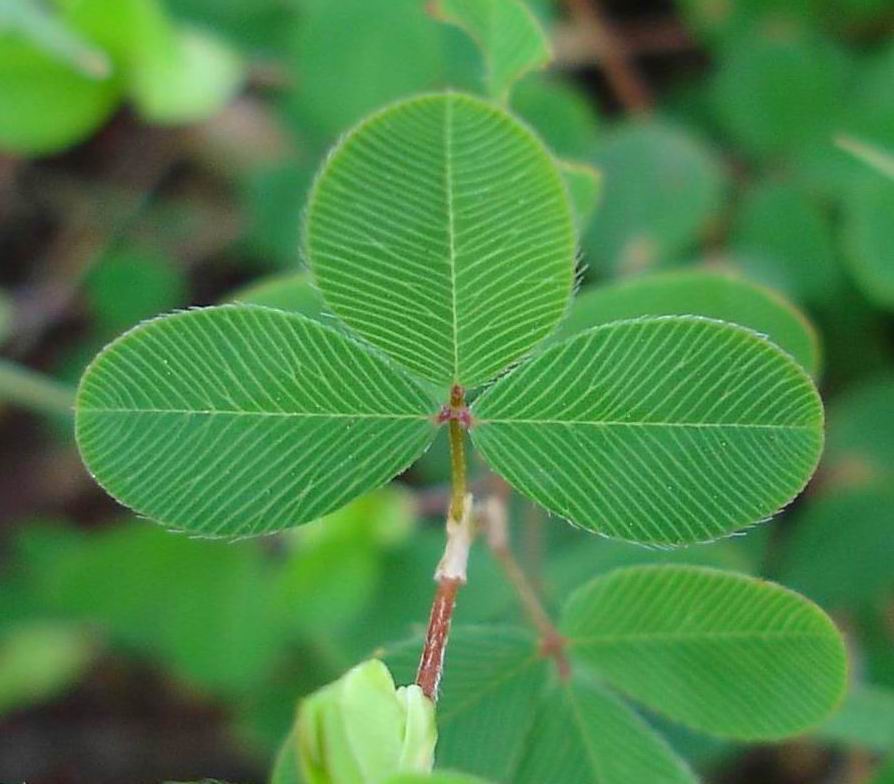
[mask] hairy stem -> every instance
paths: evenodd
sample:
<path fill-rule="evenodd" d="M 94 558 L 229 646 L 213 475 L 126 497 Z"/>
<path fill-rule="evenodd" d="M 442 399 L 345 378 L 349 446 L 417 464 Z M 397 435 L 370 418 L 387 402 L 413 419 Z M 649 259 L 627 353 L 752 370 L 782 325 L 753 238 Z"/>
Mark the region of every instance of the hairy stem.
<path fill-rule="evenodd" d="M 509 582 L 515 590 L 523 610 L 540 637 L 541 652 L 554 660 L 560 677 L 564 680 L 570 678 L 571 668 L 565 652 L 565 641 L 544 608 L 534 587 L 512 552 L 509 542 L 507 506 L 505 498 L 495 495 L 487 499 L 481 510 L 486 529 L 489 548 L 502 567 Z"/>
<path fill-rule="evenodd" d="M 437 701 L 438 691 L 456 598 L 459 589 L 466 581 L 468 556 L 475 533 L 472 517 L 473 499 L 466 491 L 467 486 L 464 444 L 464 432 L 469 420 L 462 386 L 454 385 L 451 390 L 450 402 L 441 412 L 438 420 L 448 422 L 451 457 L 451 500 L 446 523 L 446 541 L 444 554 L 435 571 L 437 587 L 430 614 L 428 627 L 416 679 L 424 694 L 433 701 Z"/>

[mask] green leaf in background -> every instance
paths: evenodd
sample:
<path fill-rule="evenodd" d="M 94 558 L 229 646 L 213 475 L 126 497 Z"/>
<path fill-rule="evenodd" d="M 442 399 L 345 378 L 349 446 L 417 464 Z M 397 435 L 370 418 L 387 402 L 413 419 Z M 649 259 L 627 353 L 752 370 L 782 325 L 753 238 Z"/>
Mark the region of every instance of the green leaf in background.
<path fill-rule="evenodd" d="M 845 135 L 838 138 L 837 142 L 838 146 L 877 171 L 894 180 L 894 153 L 877 145 Z"/>
<path fill-rule="evenodd" d="M 590 330 L 544 351 L 485 391 L 473 404 L 471 438 L 490 466 L 523 494 L 580 527 L 625 540 L 666 546 L 711 540 L 767 518 L 801 491 L 816 467 L 823 441 L 823 404 L 808 376 L 790 357 L 749 329 L 697 317 L 665 317 L 618 322 Z"/>
<path fill-rule="evenodd" d="M 62 383 L 29 368 L 12 361 L 0 358 L 0 403 L 10 403 L 43 414 L 70 416 L 72 412 L 75 398 L 73 389 Z"/>
<path fill-rule="evenodd" d="M 598 325 L 642 316 L 697 315 L 739 324 L 766 336 L 793 357 L 813 376 L 819 370 L 820 346 L 815 329 L 802 313 L 774 291 L 726 273 L 705 269 L 673 271 L 646 276 L 628 281 L 588 288 L 573 301 L 567 317 L 561 324 L 555 337 L 561 339 Z"/>
<path fill-rule="evenodd" d="M 827 445 L 823 460 L 824 485 L 834 490 L 851 487 L 862 487 L 867 485 L 888 486 L 894 477 L 894 411 L 890 402 L 894 399 L 894 375 L 885 373 L 852 385 L 845 393 L 834 400 L 829 409 Z"/>
<path fill-rule="evenodd" d="M 587 262 L 599 272 L 629 274 L 674 261 L 674 257 L 695 244 L 709 221 L 720 213 L 725 189 L 725 176 L 719 160 L 711 149 L 682 129 L 664 122 L 627 122 L 606 135 L 591 161 L 602 173 L 603 189 L 601 206 L 589 227 L 583 242 Z"/>
<path fill-rule="evenodd" d="M 459 773 L 440 771 L 436 771 L 430 774 L 401 774 L 389 778 L 382 784 L 489 784 L 482 779 L 467 775 L 463 773 Z"/>
<path fill-rule="evenodd" d="M 32 0 L 7 0 L 0 9 L 0 35 L 9 35 L 11 31 L 25 38 L 45 53 L 89 78 L 103 80 L 112 74 L 112 64 L 107 54 L 75 31 L 66 26 L 58 16 Z"/>
<path fill-rule="evenodd" d="M 255 306 L 224 306 L 182 313 L 147 323 L 120 338 L 100 354 L 84 375 L 78 394 L 76 432 L 81 455 L 91 472 L 113 497 L 170 528 L 215 536 L 244 536 L 270 532 L 317 518 L 391 479 L 424 452 L 434 436 L 437 404 L 413 381 L 377 354 L 336 332 L 301 316 Z"/>
<path fill-rule="evenodd" d="M 550 44 L 538 21 L 521 0 L 435 0 L 433 7 L 437 16 L 464 29 L 476 42 L 481 49 L 485 63 L 485 83 L 489 96 L 499 102 L 506 103 L 514 83 L 529 71 L 545 67 L 552 57 Z"/>
<path fill-rule="evenodd" d="M 272 772 L 268 784 L 303 784 L 303 779 L 301 775 L 297 754 L 298 747 L 296 733 L 293 729 L 286 737 L 277 753 Z"/>
<path fill-rule="evenodd" d="M 531 73 L 514 87 L 511 104 L 514 112 L 533 127 L 541 136 L 554 154 L 561 157 L 582 158 L 590 155 L 598 137 L 599 120 L 592 105 L 585 94 L 572 82 L 561 80 L 554 75 L 537 73 Z"/>
<path fill-rule="evenodd" d="M 85 139 L 113 113 L 120 95 L 120 84 L 113 78 L 98 79 L 86 76 L 14 34 L 0 32 L 0 152 L 34 156 L 54 153 Z"/>
<path fill-rule="evenodd" d="M 555 686 L 538 710 L 538 716 L 526 746 L 523 761 L 511 779 L 514 784 L 541 784 L 545 782 L 574 782 L 580 784 L 629 784 L 636 782 L 655 784 L 696 784 L 697 779 L 684 762 L 678 758 L 668 744 L 659 736 L 632 710 L 602 688 L 578 674 L 572 681 Z"/>
<path fill-rule="evenodd" d="M 854 745 L 880 752 L 887 752 L 894 748 L 894 690 L 875 686 L 858 684 L 851 689 L 838 711 L 814 733 L 822 741 L 845 745 Z"/>
<path fill-rule="evenodd" d="M 171 45 L 150 53 L 133 74 L 132 95 L 138 109 L 147 120 L 160 124 L 182 124 L 200 121 L 214 115 L 233 99 L 242 86 L 244 77 L 243 62 L 233 50 L 215 38 L 200 30 L 175 30 Z"/>
<path fill-rule="evenodd" d="M 586 227 L 595 211 L 600 198 L 602 178 L 600 172 L 587 164 L 559 160 L 558 165 L 574 209 L 578 229 L 582 230 Z"/>
<path fill-rule="evenodd" d="M 867 299 L 889 310 L 894 310 L 894 258 L 891 253 L 894 242 L 894 179 L 875 173 L 869 173 L 861 178 L 844 204 L 844 232 L 848 252 L 847 256 L 854 279 Z"/>
<path fill-rule="evenodd" d="M 98 327 L 104 334 L 113 335 L 133 326 L 143 320 L 185 304 L 189 300 L 184 273 L 175 266 L 175 262 L 158 252 L 137 247 L 128 247 L 107 253 L 90 269 L 84 282 L 86 296 Z"/>
<path fill-rule="evenodd" d="M 751 277 L 784 292 L 797 302 L 803 302 L 816 306 L 833 305 L 841 289 L 842 280 L 830 227 L 825 216 L 811 197 L 796 186 L 788 183 L 766 181 L 757 183 L 746 192 L 738 210 L 731 234 L 731 245 L 737 264 Z"/>
<path fill-rule="evenodd" d="M 777 155 L 795 151 L 805 144 L 830 137 L 844 105 L 846 64 L 832 41 L 801 35 L 796 32 L 792 35 L 743 35 L 725 49 L 711 89 L 716 115 L 729 137 L 755 156 Z"/>
<path fill-rule="evenodd" d="M 416 92 L 440 86 L 444 68 L 442 28 L 425 11 L 425 4 L 416 0 L 305 0 L 292 32 L 290 69 L 301 76 L 288 105 L 289 113 L 299 119 L 304 128 L 315 130 L 319 141 L 325 144 L 369 112 L 383 105 Z"/>
<path fill-rule="evenodd" d="M 94 646 L 83 630 L 58 623 L 32 622 L 25 624 L 15 625 L 0 634 L 0 717 L 7 713 L 55 698 L 75 684 L 82 676 L 94 657 Z"/>
<path fill-rule="evenodd" d="M 307 272 L 271 276 L 260 280 L 238 290 L 227 297 L 231 302 L 258 305 L 300 314 L 315 320 L 337 326 L 338 322 L 331 315 L 325 313 L 325 307 L 321 297 Z"/>
<path fill-rule="evenodd" d="M 847 666 L 844 642 L 831 620 L 814 604 L 787 589 L 754 578 L 702 568 L 679 566 L 646 566 L 619 570 L 582 587 L 567 603 L 561 625 L 573 659 L 588 664 L 615 687 L 654 710 L 703 732 L 746 740 L 770 740 L 801 732 L 829 716 L 844 694 Z"/>
<path fill-rule="evenodd" d="M 527 352 L 554 327 L 564 313 L 573 282 L 575 241 L 572 211 L 559 172 L 539 140 L 506 113 L 478 99 L 453 93 L 410 99 L 374 115 L 349 134 L 330 156 L 311 193 L 307 222 L 307 251 L 313 275 L 328 305 L 346 324 L 415 372 L 439 384 L 458 383 L 469 387 L 482 383 Z"/>
<path fill-rule="evenodd" d="M 527 634 L 516 630 L 458 626 L 451 633 L 437 716 L 439 738 L 436 750 L 437 767 L 456 768 L 500 781 L 512 780 L 512 772 L 523 754 L 526 740 L 534 719 L 534 711 L 547 678 L 548 662 L 539 654 L 535 641 Z M 413 682 L 422 640 L 414 640 L 387 651 L 385 658 L 398 683 Z"/>
<path fill-rule="evenodd" d="M 894 584 L 894 572 L 891 567 L 891 556 L 894 551 L 894 489 L 888 480 L 882 483 L 850 489 L 839 487 L 833 492 L 816 498 L 797 515 L 794 527 L 782 553 L 781 581 L 827 607 L 856 606 L 884 595 Z M 894 398 L 888 398 L 888 407 Z"/>

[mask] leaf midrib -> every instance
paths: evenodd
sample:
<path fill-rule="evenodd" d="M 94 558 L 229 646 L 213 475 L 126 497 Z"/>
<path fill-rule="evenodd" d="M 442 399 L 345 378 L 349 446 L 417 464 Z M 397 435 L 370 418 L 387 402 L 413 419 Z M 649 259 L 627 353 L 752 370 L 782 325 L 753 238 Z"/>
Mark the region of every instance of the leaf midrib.
<path fill-rule="evenodd" d="M 674 428 L 715 428 L 797 430 L 812 431 L 818 428 L 814 425 L 797 425 L 750 423 L 730 423 L 710 422 L 706 423 L 629 421 L 613 420 L 566 420 L 544 419 L 518 419 L 510 418 L 494 419 L 476 418 L 473 423 L 478 425 L 497 424 L 563 425 L 568 426 L 611 427 L 651 427 Z"/>
<path fill-rule="evenodd" d="M 231 416 L 295 418 L 332 418 L 355 419 L 391 419 L 424 420 L 430 418 L 428 414 L 365 413 L 352 414 L 342 413 L 298 412 L 271 412 L 217 409 L 129 408 L 90 408 L 80 407 L 79 412 L 84 413 L 91 413 L 110 414 L 114 413 L 135 414 L 151 413 L 158 414 L 171 414 L 212 416 L 216 415 Z"/>
<path fill-rule="evenodd" d="M 459 372 L 458 324 L 457 299 L 456 264 L 456 240 L 454 207 L 452 131 L 453 119 L 453 95 L 448 95 L 445 104 L 444 160 L 445 174 L 445 190 L 448 224 L 449 255 L 448 259 L 451 281 L 451 294 L 453 354 L 454 364 L 453 370 L 454 380 L 458 382 Z"/>

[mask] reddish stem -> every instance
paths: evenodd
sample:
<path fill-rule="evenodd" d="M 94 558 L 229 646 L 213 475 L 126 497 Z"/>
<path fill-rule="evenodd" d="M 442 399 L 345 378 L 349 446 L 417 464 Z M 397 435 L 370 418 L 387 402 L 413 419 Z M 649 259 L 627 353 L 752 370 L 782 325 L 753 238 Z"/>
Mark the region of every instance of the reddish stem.
<path fill-rule="evenodd" d="M 438 691 L 449 632 L 458 590 L 463 583 L 459 578 L 445 578 L 438 580 L 436 593 L 433 602 L 423 651 L 416 679 L 424 694 L 433 701 L 437 701 Z"/>

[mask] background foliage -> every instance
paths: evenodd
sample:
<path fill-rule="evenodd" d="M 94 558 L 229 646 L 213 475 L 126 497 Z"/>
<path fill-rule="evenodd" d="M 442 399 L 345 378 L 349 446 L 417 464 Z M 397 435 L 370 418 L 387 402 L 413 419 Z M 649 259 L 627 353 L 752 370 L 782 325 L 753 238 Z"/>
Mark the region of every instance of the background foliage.
<path fill-rule="evenodd" d="M 144 319 L 177 308 L 242 300 L 328 315 L 301 276 L 301 211 L 320 158 L 343 130 L 383 103 L 446 86 L 503 97 L 510 72 L 485 71 L 458 2 L 437 3 L 438 22 L 420 0 L 55 0 L 44 3 L 11 0 L 0 7 L 0 466 L 0 780 L 37 782 L 153 782 L 211 777 L 263 782 L 299 698 L 382 645 L 406 681 L 419 647 L 411 640 L 428 614 L 432 567 L 441 552 L 446 448 L 440 440 L 401 482 L 302 529 L 238 545 L 189 539 L 125 517 L 80 467 L 71 437 L 71 386 L 93 354 L 117 334 Z M 766 333 L 818 380 L 828 405 L 826 447 L 819 473 L 803 496 L 770 524 L 718 543 L 672 552 L 648 550 L 572 531 L 517 499 L 512 506 L 513 541 L 556 616 L 574 630 L 581 586 L 619 567 L 670 564 L 728 569 L 778 580 L 820 603 L 848 633 L 852 685 L 841 712 L 813 733 L 778 746 L 710 739 L 652 712 L 646 675 L 627 685 L 647 708 L 635 712 L 589 676 L 563 692 L 537 657 L 498 566 L 484 548 L 476 549 L 460 602 L 448 676 L 472 691 L 486 686 L 490 715 L 456 695 L 443 706 L 443 761 L 472 754 L 476 774 L 499 780 L 542 782 L 545 770 L 580 771 L 592 741 L 606 744 L 600 755 L 631 765 L 601 774 L 610 782 L 663 776 L 667 781 L 886 782 L 894 749 L 894 505 L 893 244 L 894 183 L 883 173 L 894 145 L 894 11 L 889 0 L 693 1 L 594 4 L 540 0 L 529 5 L 548 30 L 556 64 L 521 78 L 510 107 L 545 139 L 553 154 L 597 167 L 599 187 L 579 204 L 583 287 L 564 329 L 640 314 L 724 318 Z M 719 647 L 699 665 L 708 683 L 723 676 L 736 653 Z M 611 669 L 611 652 L 581 645 L 579 654 Z M 670 719 L 686 719 L 686 702 L 663 695 Z M 530 744 L 530 737 L 568 741 L 570 751 L 558 758 L 551 743 Z M 582 591 L 625 590 L 617 575 Z M 799 710 L 795 692 L 767 722 Z M 487 715 L 518 716 L 522 721 L 486 721 Z M 581 719 L 568 737 L 568 715 Z"/>

